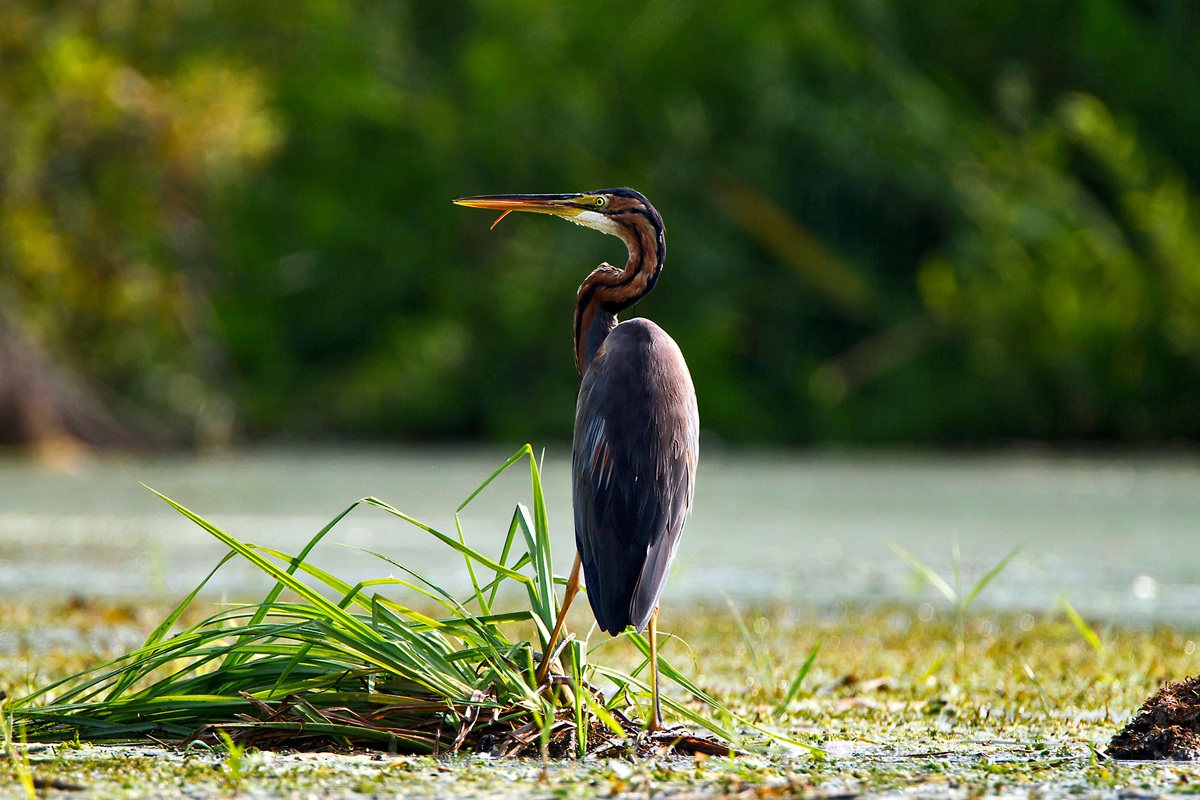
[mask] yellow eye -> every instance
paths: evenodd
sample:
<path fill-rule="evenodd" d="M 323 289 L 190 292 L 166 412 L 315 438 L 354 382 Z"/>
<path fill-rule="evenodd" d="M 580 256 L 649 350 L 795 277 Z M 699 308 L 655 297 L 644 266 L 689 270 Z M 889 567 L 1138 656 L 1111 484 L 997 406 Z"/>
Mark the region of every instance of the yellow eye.
<path fill-rule="evenodd" d="M 607 200 L 604 196 L 600 196 L 595 199 L 595 205 L 599 208 L 605 207 Z"/>

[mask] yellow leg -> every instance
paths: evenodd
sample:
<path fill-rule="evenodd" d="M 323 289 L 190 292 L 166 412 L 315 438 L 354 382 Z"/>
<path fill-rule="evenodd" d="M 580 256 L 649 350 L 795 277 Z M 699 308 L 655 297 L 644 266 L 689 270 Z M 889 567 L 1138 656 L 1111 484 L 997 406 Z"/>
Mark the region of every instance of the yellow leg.
<path fill-rule="evenodd" d="M 648 725 L 648 731 L 652 732 L 661 731 L 663 727 L 660 700 L 658 676 L 657 641 L 657 617 L 658 609 L 656 608 L 650 617 L 649 628 L 651 683 L 653 703 L 652 715 Z"/>
<path fill-rule="evenodd" d="M 546 646 L 541 663 L 536 673 L 536 681 L 539 686 L 546 681 L 548 674 L 555 646 L 565 624 L 566 616 L 571 604 L 579 589 L 579 575 L 581 567 L 581 559 L 577 553 L 565 590 L 563 601 L 553 630 Z"/>

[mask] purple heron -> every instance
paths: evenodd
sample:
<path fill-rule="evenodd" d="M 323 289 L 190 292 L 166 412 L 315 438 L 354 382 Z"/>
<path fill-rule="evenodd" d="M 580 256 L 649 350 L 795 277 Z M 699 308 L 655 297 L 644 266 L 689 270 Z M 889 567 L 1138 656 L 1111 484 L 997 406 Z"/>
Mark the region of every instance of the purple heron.
<path fill-rule="evenodd" d="M 657 608 L 692 503 L 699 448 L 699 423 L 696 397 L 689 371 L 678 345 L 654 322 L 639 317 L 618 323 L 617 316 L 654 289 L 665 262 L 665 233 L 661 216 L 643 195 L 626 187 L 574 194 L 522 194 L 475 196 L 454 200 L 458 205 L 502 211 L 501 219 L 513 210 L 551 214 L 623 239 L 629 254 L 623 269 L 602 262 L 579 286 L 574 317 L 574 356 L 582 381 L 577 403 L 572 460 L 574 517 L 577 554 L 566 588 L 563 603 L 537 676 L 543 683 L 568 609 L 578 590 L 581 566 L 588 598 L 600 628 L 614 636 L 631 626 L 640 633 L 648 627 L 653 707 L 648 729 L 662 729 L 658 681 Z"/>

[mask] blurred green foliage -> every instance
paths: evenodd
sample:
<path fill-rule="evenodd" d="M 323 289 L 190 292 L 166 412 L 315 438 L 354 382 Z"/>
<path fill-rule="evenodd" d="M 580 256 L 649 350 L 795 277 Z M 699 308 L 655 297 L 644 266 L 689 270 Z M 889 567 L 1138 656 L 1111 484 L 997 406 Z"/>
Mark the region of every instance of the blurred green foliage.
<path fill-rule="evenodd" d="M 11 0 L 0 9 L 0 306 L 46 348 L 93 380 L 126 414 L 150 413 L 216 441 L 238 426 L 250 435 L 350 435 L 413 439 L 569 437 L 576 384 L 569 339 L 575 287 L 596 263 L 623 259 L 620 243 L 542 218 L 511 218 L 489 234 L 490 218 L 449 205 L 463 194 L 634 186 L 651 198 L 668 223 L 668 263 L 658 290 L 637 307 L 675 335 L 692 366 L 708 436 L 774 444 L 837 441 L 973 442 L 1025 438 L 1139 442 L 1197 438 L 1200 420 L 1200 6 L 1187 0 L 1048 2 L 893 0 L 652 0 L 643 3 L 234 1 Z"/>

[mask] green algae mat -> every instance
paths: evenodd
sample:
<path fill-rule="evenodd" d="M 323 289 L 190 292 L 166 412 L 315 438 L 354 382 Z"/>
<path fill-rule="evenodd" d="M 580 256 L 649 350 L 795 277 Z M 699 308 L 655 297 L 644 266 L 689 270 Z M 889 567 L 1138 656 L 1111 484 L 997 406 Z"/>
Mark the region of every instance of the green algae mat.
<path fill-rule="evenodd" d="M 960 658 L 955 611 L 914 607 L 740 610 L 737 616 L 725 605 L 701 609 L 667 609 L 677 624 L 667 655 L 691 668 L 695 683 L 738 716 L 824 748 L 822 755 L 752 736 L 736 757 L 608 755 L 581 759 L 498 758 L 485 753 L 447 756 L 396 756 L 375 752 L 272 752 L 247 747 L 196 745 L 185 750 L 154 745 L 110 747 L 76 743 L 10 745 L 1 796 L 21 797 L 21 776 L 36 783 L 38 797 L 339 797 L 438 796 L 791 797 L 1121 797 L 1125 800 L 1200 791 L 1200 766 L 1184 762 L 1117 762 L 1106 759 L 1103 748 L 1161 681 L 1195 672 L 1195 634 L 1166 628 L 1093 626 L 1094 644 L 1060 611 L 1044 615 L 977 612 L 965 620 Z M 61 607 L 5 605 L 0 674 L 10 693 L 39 686 L 123 652 L 154 630 L 164 610 L 76 603 Z M 634 669 L 642 657 L 628 642 L 613 640 L 604 656 L 617 668 Z M 824 642 L 802 683 L 785 703 L 818 639 Z M 675 686 L 675 701 L 697 704 Z"/>

